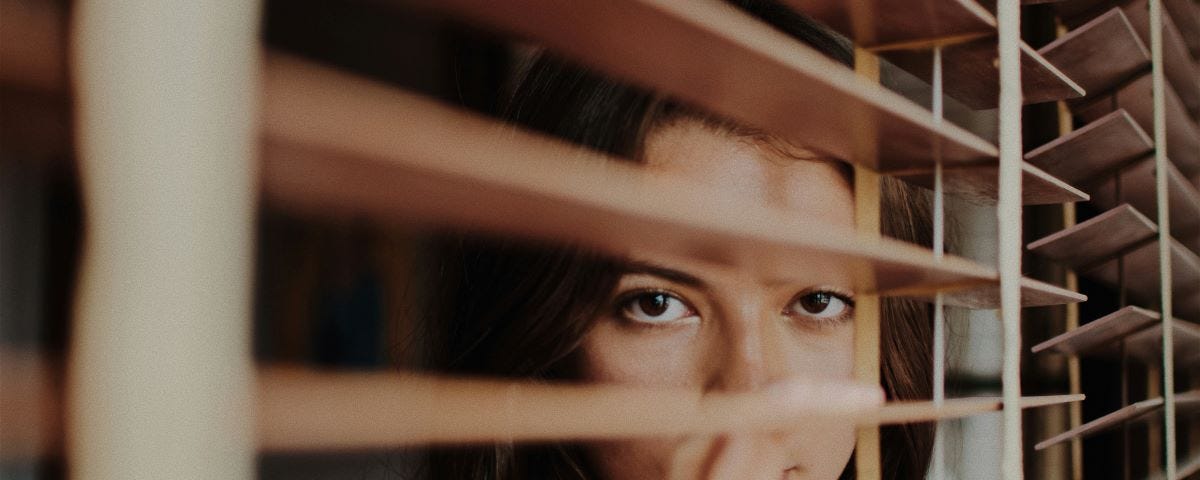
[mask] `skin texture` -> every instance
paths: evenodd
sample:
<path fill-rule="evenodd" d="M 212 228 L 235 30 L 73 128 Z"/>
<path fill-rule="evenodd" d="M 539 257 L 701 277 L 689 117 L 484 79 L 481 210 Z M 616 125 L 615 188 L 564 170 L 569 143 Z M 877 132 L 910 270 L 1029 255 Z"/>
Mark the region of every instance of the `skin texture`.
<path fill-rule="evenodd" d="M 584 377 L 590 381 L 696 389 L 705 392 L 757 391 L 796 378 L 850 378 L 852 374 L 853 326 L 852 293 L 847 272 L 825 267 L 797 273 L 798 280 L 782 282 L 753 267 L 720 266 L 645 257 L 631 251 L 634 267 L 623 275 L 607 310 L 584 339 L 581 364 Z M 767 199 L 773 205 L 832 229 L 853 229 L 853 197 L 851 187 L 839 167 L 803 151 L 781 149 L 752 136 L 729 133 L 697 121 L 680 120 L 655 128 L 648 134 L 643 154 L 648 171 L 685 179 L 716 194 L 732 191 Z M 672 478 L 807 479 L 836 479 L 850 459 L 854 443 L 854 428 L 849 424 L 809 422 L 786 432 L 752 434 L 735 432 L 712 438 L 667 438 L 624 440 L 591 445 L 587 453 L 606 479 Z M 799 300 L 822 292 L 839 296 L 821 313 L 843 312 L 832 319 L 811 314 Z M 636 299 L 660 293 L 670 295 L 665 313 L 653 317 Z"/>

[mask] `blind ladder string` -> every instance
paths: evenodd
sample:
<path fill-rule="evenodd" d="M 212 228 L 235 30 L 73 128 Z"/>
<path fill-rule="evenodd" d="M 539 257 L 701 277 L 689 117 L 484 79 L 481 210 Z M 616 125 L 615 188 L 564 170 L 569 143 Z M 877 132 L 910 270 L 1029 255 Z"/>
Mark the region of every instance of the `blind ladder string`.
<path fill-rule="evenodd" d="M 933 335 L 933 389 L 932 398 L 935 407 L 941 407 L 945 400 L 945 326 L 943 293 L 939 290 L 935 293 Z M 935 260 L 940 261 L 944 254 L 944 197 L 941 143 L 940 139 L 934 143 L 934 156 L 933 233 L 932 249 Z M 933 47 L 932 108 L 935 125 L 940 128 L 943 121 L 942 47 L 938 45 Z M 943 428 L 939 424 L 935 430 L 935 438 L 932 459 L 933 465 L 932 480 L 944 480 L 946 475 L 945 466 L 945 438 Z"/>
<path fill-rule="evenodd" d="M 1162 334 L 1162 387 L 1165 461 L 1165 478 L 1174 480 L 1177 476 L 1176 455 L 1176 432 L 1175 428 L 1176 410 L 1174 391 L 1173 335 L 1172 326 L 1173 311 L 1169 203 L 1167 179 L 1168 169 L 1165 115 L 1165 87 L 1163 57 L 1163 24 L 1162 0 L 1149 0 L 1149 14 L 1152 64 L 1153 118 L 1155 157 L 1156 202 L 1158 212 L 1158 254 L 1160 279 L 1160 302 Z"/>

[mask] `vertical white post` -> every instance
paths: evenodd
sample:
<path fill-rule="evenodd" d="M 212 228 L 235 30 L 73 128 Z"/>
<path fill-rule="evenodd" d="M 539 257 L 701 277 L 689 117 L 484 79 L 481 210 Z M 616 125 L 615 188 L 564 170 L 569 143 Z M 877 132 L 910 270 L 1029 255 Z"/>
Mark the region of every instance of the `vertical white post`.
<path fill-rule="evenodd" d="M 86 218 L 86 239 L 70 356 L 67 420 L 70 476 L 83 479 L 248 479 L 254 475 L 250 301 L 253 225 L 256 194 L 255 156 L 259 5 L 254 1 L 171 2 L 140 0 L 113 2 L 82 0 L 75 3 L 73 58 L 78 125 L 78 141 Z"/>
<path fill-rule="evenodd" d="M 1001 318 L 1004 332 L 1002 384 L 1004 412 L 1004 440 L 1002 458 L 1002 476 L 1009 480 L 1021 479 L 1023 475 L 1023 462 L 1021 412 L 1019 404 L 1020 390 L 1021 315 L 1019 282 L 1021 277 L 1022 231 L 1021 175 L 1022 149 L 1021 115 L 1022 99 L 1020 65 L 1020 0 L 998 0 L 997 5 L 1000 84 L 999 113 L 999 140 L 998 259 L 1001 298 Z"/>
<path fill-rule="evenodd" d="M 1176 446 L 1173 347 L 1173 308 L 1171 261 L 1171 245 L 1168 185 L 1167 180 L 1168 168 L 1165 116 L 1162 22 L 1162 0 L 1149 0 L 1149 8 L 1152 66 L 1153 108 L 1153 131 L 1155 150 L 1156 194 L 1158 217 L 1158 238 L 1162 340 L 1162 394 L 1164 401 L 1163 420 L 1164 424 L 1165 476 L 1168 480 L 1176 478 Z"/>
<path fill-rule="evenodd" d="M 941 407 L 945 400 L 945 334 L 944 295 L 939 290 L 935 295 L 934 309 L 933 348 L 933 383 L 932 399 L 935 406 Z M 934 155 L 935 163 L 933 209 L 933 238 L 932 245 L 934 258 L 938 260 L 943 259 L 945 247 L 945 217 L 942 156 L 940 138 L 935 144 Z M 935 46 L 933 50 L 933 76 L 932 109 L 935 124 L 939 126 L 943 123 L 943 95 L 942 46 Z M 936 425 L 934 444 L 932 455 L 932 480 L 945 480 L 945 438 L 942 426 L 939 421 Z"/>

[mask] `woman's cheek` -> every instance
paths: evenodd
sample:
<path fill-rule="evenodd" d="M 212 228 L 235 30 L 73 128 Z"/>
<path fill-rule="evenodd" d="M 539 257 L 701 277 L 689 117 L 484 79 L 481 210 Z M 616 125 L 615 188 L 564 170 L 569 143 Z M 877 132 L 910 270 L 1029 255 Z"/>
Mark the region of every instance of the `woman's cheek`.
<path fill-rule="evenodd" d="M 618 319 L 602 319 L 592 330 L 585 339 L 582 347 L 584 380 L 599 382 L 668 387 L 688 387 L 702 385 L 700 347 L 697 343 L 698 325 L 684 325 L 673 327 L 653 327 L 647 328 L 622 324 Z"/>

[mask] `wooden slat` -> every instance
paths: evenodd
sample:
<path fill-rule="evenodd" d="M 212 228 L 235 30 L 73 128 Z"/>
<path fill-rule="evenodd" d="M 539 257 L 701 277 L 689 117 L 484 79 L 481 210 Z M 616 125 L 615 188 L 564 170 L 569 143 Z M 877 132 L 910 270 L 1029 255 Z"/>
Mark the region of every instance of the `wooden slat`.
<path fill-rule="evenodd" d="M 49 158 L 64 158 L 72 152 L 72 126 L 70 101 L 62 97 L 67 88 L 66 45 L 66 16 L 61 2 L 49 1 L 0 0 L 0 18 L 4 24 L 0 31 L 0 141 L 0 149 L 3 153 L 27 156 L 43 161 Z"/>
<path fill-rule="evenodd" d="M 1087 91 L 1088 95 L 1094 96 L 1106 91 L 1147 68 L 1150 60 L 1149 52 L 1120 8 L 1114 8 L 1039 49 L 1039 53 Z"/>
<path fill-rule="evenodd" d="M 947 304 L 991 308 L 998 304 L 994 271 L 951 256 L 939 262 L 926 250 L 889 240 L 866 240 L 851 234 L 841 239 L 837 231 L 798 224 L 794 215 L 759 206 L 737 206 L 738 199 L 696 191 L 693 187 L 645 177 L 638 168 L 584 153 L 577 148 L 543 138 L 516 134 L 512 128 L 472 117 L 386 87 L 297 61 L 276 58 L 269 69 L 264 116 L 270 142 L 264 169 L 267 200 L 311 211 L 350 211 L 390 218 L 415 219 L 531 237 L 582 242 L 619 253 L 635 247 L 670 255 L 692 255 L 706 261 L 750 261 L 785 278 L 799 271 L 818 271 L 812 256 L 797 252 L 815 252 L 836 271 L 838 258 L 852 262 L 859 282 L 896 295 L 932 294 L 934 285 L 959 288 L 946 291 Z M 1027 278 L 1023 283 L 1026 307 L 1084 301 L 1086 296 Z M 763 212 L 763 219 L 746 212 Z"/>
<path fill-rule="evenodd" d="M 996 42 L 993 36 L 947 46 L 943 48 L 945 88 L 946 94 L 975 109 L 988 109 L 997 107 L 999 87 L 999 72 L 996 65 Z M 1081 97 L 1086 93 L 1084 89 L 1022 41 L 1020 45 L 1023 103 L 1030 104 Z M 929 82 L 932 65 L 929 52 L 922 50 L 895 50 L 882 53 L 886 59 L 916 76 Z"/>
<path fill-rule="evenodd" d="M 1200 58 L 1200 7 L 1192 0 L 1164 0 L 1164 5 L 1181 37 L 1184 41 L 1193 58 Z"/>
<path fill-rule="evenodd" d="M 1162 407 L 1163 402 L 1162 398 L 1157 397 L 1134 403 L 1079 426 L 1040 442 L 1035 445 L 1035 450 L 1043 450 L 1056 444 L 1076 438 L 1085 438 L 1092 435 L 1103 432 L 1112 428 L 1137 419 L 1144 419 L 1147 415 L 1156 411 Z"/>
<path fill-rule="evenodd" d="M 1199 57 L 1196 50 L 1189 54 L 1189 48 L 1200 48 L 1200 40 L 1189 35 L 1189 31 L 1200 30 L 1194 5 L 1188 5 L 1193 0 L 1164 0 L 1163 5 L 1167 7 L 1163 14 L 1162 34 L 1163 46 L 1164 73 L 1194 118 L 1200 114 L 1200 69 L 1192 60 Z M 1067 25 L 1075 27 L 1090 20 L 1108 8 L 1112 3 L 1099 0 L 1067 0 L 1055 5 Z M 1127 2 L 1118 2 L 1132 26 L 1145 45 L 1150 45 L 1149 9 L 1147 0 L 1134 0 Z"/>
<path fill-rule="evenodd" d="M 943 169 L 944 193 L 956 196 L 980 205 L 994 205 L 997 199 L 998 175 L 997 164 L 984 164 Z M 1050 174 L 1030 164 L 1022 164 L 1022 200 L 1024 205 L 1058 204 L 1086 201 L 1090 198 L 1087 194 Z M 933 173 L 896 174 L 895 176 L 908 182 L 932 189 Z"/>
<path fill-rule="evenodd" d="M 1174 295 L 1174 315 L 1179 318 L 1188 319 L 1200 319 L 1200 312 L 1194 299 L 1200 295 L 1200 257 L 1177 242 L 1172 242 L 1171 254 L 1172 262 L 1171 275 Z M 1132 297 L 1145 304 L 1152 305 L 1158 301 L 1159 292 L 1158 242 L 1151 242 L 1124 255 L 1125 285 Z M 1113 260 L 1081 273 L 1114 287 L 1118 285 L 1119 278 L 1117 261 Z"/>
<path fill-rule="evenodd" d="M 1032 348 L 1033 353 L 1048 351 L 1066 355 L 1081 355 L 1106 357 L 1119 359 L 1122 354 L 1121 341 L 1125 342 L 1125 352 L 1139 360 L 1153 365 L 1161 362 L 1161 332 L 1160 313 L 1135 306 L 1128 306 L 1112 313 L 1040 343 Z M 1176 354 L 1176 362 L 1181 365 L 1191 365 L 1200 359 L 1200 326 L 1175 318 L 1172 323 L 1174 332 L 1173 344 Z"/>
<path fill-rule="evenodd" d="M 3 18 L 4 28 L 0 30 L 0 64 L 4 65 L 0 72 L 0 82 L 27 90 L 50 91 L 63 91 L 67 88 L 66 47 L 66 18 L 60 2 L 33 0 L 0 0 L 0 18 Z"/>
<path fill-rule="evenodd" d="M 1117 109 L 1124 109 L 1147 132 L 1153 129 L 1153 109 L 1151 91 L 1151 77 L 1148 73 L 1122 86 L 1108 96 L 1104 96 L 1084 105 L 1073 106 L 1072 109 L 1075 114 L 1087 121 L 1094 121 Z M 1165 110 L 1167 125 L 1167 152 L 1177 167 L 1187 175 L 1200 171 L 1200 129 L 1187 114 L 1172 88 L 1168 87 L 1164 90 Z"/>
<path fill-rule="evenodd" d="M 776 389 L 756 392 L 702 395 L 698 390 L 655 388 L 620 385 L 556 385 L 496 380 L 465 380 L 383 373 L 371 374 L 324 373 L 298 370 L 265 370 L 259 374 L 259 448 L 269 451 L 324 450 L 387 448 L 410 444 L 622 438 L 655 435 L 674 435 L 771 428 L 807 421 L 849 421 L 874 411 L 883 400 L 879 386 L 827 380 L 795 381 Z"/>
<path fill-rule="evenodd" d="M 1200 325 L 1182 320 L 1172 319 L 1172 349 L 1176 367 L 1188 368 L 1200 364 Z M 1163 330 L 1160 322 L 1143 331 L 1130 335 L 1127 341 L 1127 351 L 1133 356 L 1143 362 L 1152 365 L 1162 363 L 1162 338 Z"/>
<path fill-rule="evenodd" d="M 863 425 L 910 423 L 962 417 L 998 410 L 999 398 L 953 398 L 940 407 L 927 400 L 884 403 L 880 386 L 839 380 L 793 379 L 756 392 L 704 393 L 697 390 L 610 384 L 561 384 L 493 379 L 468 379 L 385 372 L 325 372 L 278 366 L 258 368 L 255 402 L 258 451 L 326 451 L 392 448 L 407 444 L 596 439 L 782 429 L 819 422 L 836 422 Z M 0 430 L 0 459 L 8 460 L 60 454 L 62 429 L 58 416 L 62 409 L 61 370 L 30 352 L 2 351 L 0 365 L 6 387 L 0 390 L 0 404 L 23 406 L 4 409 L 5 429 Z M 1083 401 L 1083 394 L 1022 397 L 1021 408 L 1034 408 Z"/>
<path fill-rule="evenodd" d="M 936 285 L 967 286 L 996 279 L 994 271 L 955 257 L 935 261 L 927 250 L 892 240 L 870 240 L 823 226 L 806 225 L 787 212 L 763 206 L 760 200 L 702 191 L 669 178 L 649 176 L 639 167 L 586 152 L 579 148 L 466 114 L 391 88 L 295 60 L 276 58 L 269 61 L 263 111 L 265 135 L 269 140 L 263 175 L 267 200 L 292 209 L 314 212 L 353 212 L 385 219 L 412 219 L 533 238 L 580 242 L 620 254 L 636 247 L 674 257 L 687 256 L 711 262 L 751 264 L 784 278 L 825 268 L 848 273 L 856 285 L 875 285 L 878 291 Z"/>
<path fill-rule="evenodd" d="M 1105 115 L 1081 128 L 1026 153 L 1025 160 L 1071 185 L 1081 185 L 1086 181 L 1149 154 L 1153 149 L 1153 144 L 1149 136 L 1122 108 Z"/>
<path fill-rule="evenodd" d="M 1065 301 L 1080 301 L 1085 298 L 1078 294 L 1057 292 L 1055 288 L 1043 288 L 1042 284 L 1033 282 L 1027 291 L 1026 298 L 1034 300 L 1034 304 L 1060 304 Z M 325 162 L 312 157 L 312 151 L 287 151 L 293 147 L 276 143 L 270 145 L 268 150 L 274 152 L 266 162 L 292 162 L 305 163 L 306 157 L 308 162 Z M 981 292 L 977 290 L 967 290 L 961 293 L 960 300 L 955 302 L 956 305 L 972 305 L 980 307 L 989 307 L 992 303 L 989 298 L 995 296 L 995 292 L 988 293 L 993 289 L 986 289 Z M 971 274 L 954 280 L 944 277 L 944 281 L 952 283 L 960 282 L 971 283 L 975 281 L 970 279 L 986 276 L 994 276 L 994 272 L 986 270 L 972 269 Z M 387 208 L 380 208 L 384 215 L 397 215 L 399 213 Z M 306 181 L 315 181 L 319 178 L 320 174 L 316 174 Z M 338 168 L 328 164 L 313 168 Z M 299 202 L 313 202 L 314 199 L 300 199 Z M 388 190 L 395 191 L 394 186 L 399 184 L 389 185 Z M 899 291 L 902 287 L 897 284 L 892 288 Z M 273 186 L 272 181 L 279 181 L 270 179 L 265 183 Z M 295 192 L 298 197 L 306 192 Z M 365 174 L 370 178 L 374 178 L 373 174 Z M 302 191 L 305 187 L 297 186 Z M 344 172 L 340 175 L 345 175 L 349 172 Z M 570 155 L 576 155 L 575 151 Z M 953 266 L 953 262 L 947 265 Z"/>
<path fill-rule="evenodd" d="M 1071 290 L 1030 278 L 1023 278 L 1020 283 L 1022 307 L 1032 307 L 1058 305 L 1083 302 L 1087 300 L 1087 296 Z M 999 291 L 998 285 L 991 285 L 969 288 L 948 292 L 943 295 L 945 305 L 971 309 L 990 310 L 1000 308 Z M 911 295 L 915 298 L 930 302 L 934 301 L 933 296 L 929 295 Z"/>
<path fill-rule="evenodd" d="M 876 407 L 880 394 L 877 387 L 829 381 L 792 382 L 785 388 L 748 393 L 718 393 L 701 395 L 698 391 L 648 388 L 616 385 L 552 385 L 479 380 L 457 380 L 399 376 L 392 374 L 323 374 L 295 371 L 260 374 L 260 447 L 267 451 L 288 451 L 390 448 L 401 445 L 501 441 L 532 441 L 601 439 L 781 429 L 816 422 L 854 423 L 860 426 L 916 422 L 968 416 L 998 410 L 999 399 L 953 399 L 940 408 L 927 401 L 891 403 Z M 1082 394 L 1023 398 L 1023 407 L 1030 408 L 1083 400 Z"/>
<path fill-rule="evenodd" d="M 996 54 L 996 19 L 989 11 L 971 0 L 923 0 L 919 2 L 900 0 L 884 0 L 862 3 L 821 0 L 787 0 L 788 4 L 852 39 L 859 45 L 877 50 L 890 62 L 927 81 L 931 81 L 931 60 L 928 48 L 934 45 L 943 45 L 945 93 L 973 108 L 994 108 L 998 101 L 998 71 L 995 66 Z M 1020 48 L 1022 89 L 1026 104 L 1080 97 L 1086 92 L 1035 51 L 1022 43 Z"/>
<path fill-rule="evenodd" d="M 1195 480 L 1197 474 L 1200 474 L 1200 455 L 1195 455 L 1179 464 L 1175 477 L 1170 480 Z M 1146 477 L 1146 480 L 1164 480 L 1166 477 L 1166 473 L 1161 471 Z"/>
<path fill-rule="evenodd" d="M 936 124 L 927 110 L 882 87 L 855 76 L 851 70 L 744 13 L 715 0 L 625 0 L 602 2 L 562 2 L 555 0 L 528 0 L 497 2 L 481 0 L 425 0 L 418 3 L 477 23 L 537 39 L 548 47 L 604 72 L 666 93 L 847 161 L 881 171 L 933 166 L 931 153 L 938 138 L 942 143 L 943 162 L 948 165 L 976 162 L 997 157 L 995 146 L 949 123 Z M 822 115 L 796 115 L 801 111 L 821 111 Z"/>
<path fill-rule="evenodd" d="M 965 417 L 1000 410 L 1002 402 L 999 397 L 970 397 L 948 399 L 944 400 L 943 406 L 939 407 L 928 401 L 890 402 L 871 412 L 867 412 L 861 417 L 859 424 L 893 424 L 912 423 Z M 1064 394 L 1062 395 L 1030 396 L 1022 397 L 1019 402 L 1022 409 L 1035 408 L 1078 402 L 1085 400 L 1084 394 Z"/>
<path fill-rule="evenodd" d="M 512 2 L 458 0 L 414 2 L 458 14 L 480 23 L 540 39 L 549 46 L 600 69 L 773 132 L 792 141 L 877 170 L 894 170 L 933 165 L 929 153 L 940 138 L 944 163 L 949 165 L 982 161 L 998 155 L 995 146 L 952 124 L 935 125 L 929 112 L 885 88 L 857 79 L 843 66 L 742 13 L 715 1 L 633 0 L 571 4 L 547 0 Z M 0 62 L 7 66 L 0 73 L 0 82 L 28 83 L 60 91 L 66 86 L 62 29 L 6 28 Z M 18 25 L 56 25 L 65 21 L 59 9 L 35 9 L 33 19 Z M 793 114 L 801 110 L 830 112 L 820 118 Z M 30 45 L 48 42 L 45 48 L 18 50 L 10 47 Z M 7 68 L 15 62 L 31 63 L 29 69 Z M 39 40 L 54 31 L 50 42 Z M 28 3 L 5 0 L 14 5 Z"/>
<path fill-rule="evenodd" d="M 1171 11 L 1164 11 L 1162 17 L 1163 62 L 1164 74 L 1168 81 L 1186 109 L 1194 118 L 1200 114 L 1200 72 L 1196 69 L 1184 39 L 1176 25 Z M 1146 44 L 1150 45 L 1150 22 L 1148 0 L 1134 0 L 1122 7 L 1134 28 Z"/>
<path fill-rule="evenodd" d="M 61 366 L 55 361 L 28 351 L 7 347 L 0 350 L 0 426 L 0 463 L 13 458 L 33 458 L 62 450 L 62 381 Z"/>
<path fill-rule="evenodd" d="M 1075 438 L 1083 438 L 1097 434 L 1129 422 L 1155 420 L 1150 414 L 1159 411 L 1163 405 L 1163 399 L 1159 396 L 1134 403 L 1067 431 L 1043 441 L 1035 445 L 1035 450 L 1041 450 L 1062 442 Z M 1175 401 L 1177 410 L 1182 413 L 1195 411 L 1200 409 L 1200 391 L 1192 391 L 1184 393 L 1175 393 Z"/>
<path fill-rule="evenodd" d="M 906 43 L 925 40 L 949 40 L 983 35 L 994 36 L 996 29 L 995 17 L 980 5 L 970 0 L 923 0 L 916 2 L 905 0 L 878 0 L 861 3 L 823 0 L 785 0 L 786 4 L 852 39 L 861 46 L 870 47 Z"/>
<path fill-rule="evenodd" d="M 1155 193 L 1154 161 L 1152 157 L 1133 164 L 1119 173 L 1120 189 L 1120 199 L 1117 198 L 1117 177 L 1099 181 L 1088 187 L 1093 192 L 1092 203 L 1103 208 L 1110 208 L 1120 202 L 1129 204 L 1153 221 L 1157 220 L 1157 207 Z M 1200 252 L 1200 191 L 1173 166 L 1169 166 L 1168 175 L 1168 190 L 1172 235 L 1195 252 Z"/>
<path fill-rule="evenodd" d="M 1052 351 L 1063 355 L 1083 355 L 1098 351 L 1111 352 L 1112 345 L 1128 335 L 1142 330 L 1155 323 L 1161 318 L 1159 313 L 1134 306 L 1128 306 L 1110 314 L 1087 323 L 1075 329 L 1051 338 L 1034 346 L 1032 352 Z"/>
<path fill-rule="evenodd" d="M 1123 204 L 1088 220 L 1045 237 L 1029 244 L 1027 248 L 1033 252 L 1053 260 L 1067 267 L 1079 267 L 1115 257 L 1124 251 L 1152 239 L 1157 232 L 1157 228 L 1154 223 L 1128 204 Z"/>
<path fill-rule="evenodd" d="M 1196 475 L 1200 474 L 1200 455 L 1195 455 L 1181 464 L 1179 466 L 1174 480 L 1194 480 Z M 1164 477 L 1160 475 L 1152 478 L 1160 479 Z"/>

